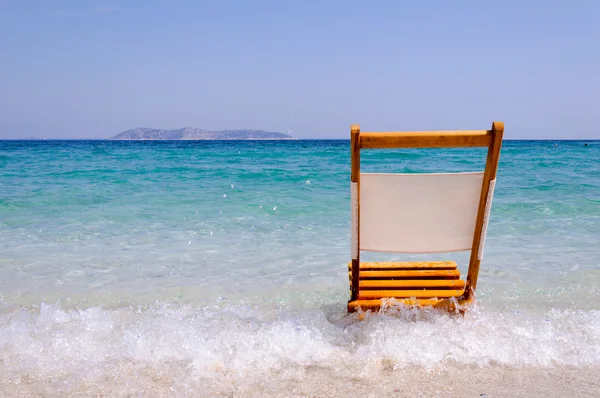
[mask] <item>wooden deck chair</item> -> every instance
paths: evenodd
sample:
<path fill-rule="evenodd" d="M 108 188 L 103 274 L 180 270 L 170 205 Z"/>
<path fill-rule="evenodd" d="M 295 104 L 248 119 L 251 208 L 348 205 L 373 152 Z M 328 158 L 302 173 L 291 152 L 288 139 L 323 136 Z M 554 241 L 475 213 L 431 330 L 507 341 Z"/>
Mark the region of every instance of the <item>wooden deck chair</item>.
<path fill-rule="evenodd" d="M 377 310 L 390 302 L 412 306 L 432 306 L 453 311 L 470 303 L 474 297 L 490 212 L 504 127 L 503 122 L 493 122 L 491 130 L 461 131 L 400 132 L 361 133 L 358 125 L 351 126 L 351 200 L 352 212 L 351 249 L 352 261 L 348 264 L 351 296 L 347 310 Z M 381 174 L 360 172 L 360 154 L 362 149 L 391 148 L 441 148 L 446 147 L 488 147 L 488 153 L 484 172 L 429 174 Z M 360 262 L 360 251 L 404 253 L 429 253 L 462 251 L 471 250 L 468 273 L 465 281 L 461 279 L 455 262 Z"/>

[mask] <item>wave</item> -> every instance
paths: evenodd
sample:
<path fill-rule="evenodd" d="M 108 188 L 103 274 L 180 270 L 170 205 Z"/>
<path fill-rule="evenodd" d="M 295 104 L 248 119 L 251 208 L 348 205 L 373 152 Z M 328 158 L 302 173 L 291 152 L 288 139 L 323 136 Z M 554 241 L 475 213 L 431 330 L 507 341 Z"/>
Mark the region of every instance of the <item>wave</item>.
<path fill-rule="evenodd" d="M 0 315 L 0 370 L 6 384 L 15 385 L 26 380 L 35 385 L 62 380 L 59 390 L 72 393 L 82 386 L 110 389 L 112 380 L 129 377 L 147 387 L 153 377 L 195 384 L 208 383 L 219 388 L 229 385 L 260 385 L 267 380 L 302 379 L 318 369 L 317 379 L 326 384 L 360 375 L 378 378 L 386 372 L 403 374 L 417 368 L 427 372 L 471 368 L 484 369 L 498 366 L 511 368 L 600 367 L 600 311 L 564 310 L 553 309 L 543 313 L 499 312 L 476 308 L 460 316 L 431 311 L 404 310 L 377 314 L 346 314 L 339 306 L 294 310 L 289 308 L 236 305 L 197 306 L 192 304 L 158 303 L 153 305 L 106 309 L 101 307 L 69 309 L 43 303 L 36 309 L 5 309 Z"/>

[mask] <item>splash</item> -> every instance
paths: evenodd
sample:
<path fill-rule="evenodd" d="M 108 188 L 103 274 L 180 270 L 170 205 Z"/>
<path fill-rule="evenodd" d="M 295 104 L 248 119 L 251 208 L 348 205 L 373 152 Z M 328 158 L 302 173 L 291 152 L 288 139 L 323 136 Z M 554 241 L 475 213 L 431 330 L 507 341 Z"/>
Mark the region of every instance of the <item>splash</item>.
<path fill-rule="evenodd" d="M 321 370 L 320 378 L 335 380 L 360 375 L 376 378 L 384 372 L 404 372 L 417 367 L 426 371 L 474 367 L 483 369 L 495 366 L 514 368 L 537 367 L 600 367 L 600 311 L 551 310 L 542 314 L 515 312 L 488 312 L 476 309 L 461 317 L 433 311 L 398 310 L 380 313 L 346 314 L 338 308 L 305 309 L 273 308 L 229 304 L 203 307 L 189 304 L 158 303 L 151 306 L 132 306 L 111 309 L 93 308 L 68 310 L 56 305 L 40 304 L 39 310 L 23 309 L 0 313 L 0 369 L 5 379 L 14 384 L 25 380 L 68 380 L 72 383 L 92 383 L 99 386 L 109 380 L 130 375 L 133 379 L 148 372 L 170 379 L 177 378 L 193 384 L 203 380 L 221 386 L 227 382 L 255 384 L 266 378 L 283 379 L 305 376 L 316 368 Z"/>

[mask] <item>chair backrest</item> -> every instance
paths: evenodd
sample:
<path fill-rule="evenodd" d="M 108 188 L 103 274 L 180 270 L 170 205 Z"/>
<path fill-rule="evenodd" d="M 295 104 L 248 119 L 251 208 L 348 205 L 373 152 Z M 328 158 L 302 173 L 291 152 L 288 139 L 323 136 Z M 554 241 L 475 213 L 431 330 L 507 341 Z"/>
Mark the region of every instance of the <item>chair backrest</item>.
<path fill-rule="evenodd" d="M 471 249 L 483 177 L 483 173 L 437 174 L 368 174 L 362 173 L 360 177 L 360 250 L 411 253 L 447 252 Z"/>
<path fill-rule="evenodd" d="M 494 187 L 504 127 L 503 122 L 494 122 L 491 130 L 422 132 L 361 133 L 358 125 L 351 126 L 351 155 L 352 163 L 351 186 L 352 216 L 352 258 L 353 300 L 358 292 L 353 286 L 358 286 L 360 250 L 408 253 L 427 253 L 472 250 L 467 281 L 467 290 L 470 294 L 474 291 L 483 250 Z M 488 147 L 488 153 L 484 171 L 472 173 L 398 174 L 360 173 L 360 149 L 393 148 L 441 148 L 445 147 Z"/>

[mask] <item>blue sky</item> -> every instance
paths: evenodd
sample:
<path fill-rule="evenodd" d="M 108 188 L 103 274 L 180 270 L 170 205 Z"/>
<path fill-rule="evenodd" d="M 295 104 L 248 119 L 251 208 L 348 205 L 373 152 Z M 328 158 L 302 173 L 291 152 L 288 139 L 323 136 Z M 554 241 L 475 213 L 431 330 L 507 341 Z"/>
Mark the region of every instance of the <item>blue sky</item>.
<path fill-rule="evenodd" d="M 127 1 L 87 0 L 0 0 L 0 138 L 106 138 L 132 127 L 229 129 L 246 128 L 288 132 L 299 138 L 348 138 L 350 124 L 358 123 L 368 131 L 488 128 L 493 120 L 504 120 L 507 138 L 600 138 L 600 126 L 596 119 L 600 109 L 600 1 L 457 1 L 218 0 Z"/>

